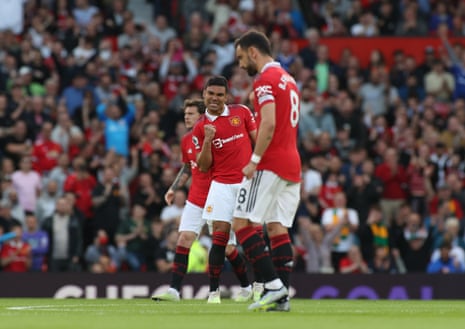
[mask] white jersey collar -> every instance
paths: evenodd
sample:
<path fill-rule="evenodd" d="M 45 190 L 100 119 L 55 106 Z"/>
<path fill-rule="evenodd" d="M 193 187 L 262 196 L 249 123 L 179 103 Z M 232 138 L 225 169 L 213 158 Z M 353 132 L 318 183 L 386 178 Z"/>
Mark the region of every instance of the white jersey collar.
<path fill-rule="evenodd" d="M 214 115 L 208 113 L 208 109 L 206 112 L 205 110 L 205 115 L 208 119 L 210 121 L 214 121 L 220 116 L 229 116 L 230 112 L 229 108 L 225 103 L 224 108 L 223 112 L 218 116 Z"/>

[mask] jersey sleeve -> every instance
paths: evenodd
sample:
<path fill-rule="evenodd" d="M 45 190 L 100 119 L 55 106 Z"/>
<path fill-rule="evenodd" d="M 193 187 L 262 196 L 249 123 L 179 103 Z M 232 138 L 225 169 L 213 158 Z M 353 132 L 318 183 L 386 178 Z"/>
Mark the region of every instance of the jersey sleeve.
<path fill-rule="evenodd" d="M 192 134 L 187 134 L 189 135 L 184 136 L 181 143 L 181 161 L 185 164 L 190 164 L 188 152 L 189 148 L 194 149 L 193 143 L 192 140 Z"/>
<path fill-rule="evenodd" d="M 255 81 L 254 86 L 254 96 L 256 100 L 256 101 L 260 108 L 264 105 L 268 103 L 272 103 L 275 102 L 275 98 L 274 93 L 273 86 L 271 82 L 270 82 L 260 78 Z M 260 109 L 255 109 L 258 110 Z"/>
<path fill-rule="evenodd" d="M 256 121 L 253 114 L 249 108 L 245 106 L 244 107 L 244 118 L 246 126 L 248 132 L 251 132 L 257 129 Z"/>
<path fill-rule="evenodd" d="M 203 127 L 204 126 L 200 123 L 198 123 L 194 126 L 192 134 L 192 142 L 194 146 L 195 152 L 198 153 L 201 151 L 202 146 L 204 138 Z"/>

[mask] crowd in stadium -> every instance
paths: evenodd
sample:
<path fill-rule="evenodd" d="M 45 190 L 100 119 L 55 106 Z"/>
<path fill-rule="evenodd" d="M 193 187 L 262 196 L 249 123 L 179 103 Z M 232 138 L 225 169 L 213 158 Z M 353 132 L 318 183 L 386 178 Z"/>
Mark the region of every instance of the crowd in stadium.
<path fill-rule="evenodd" d="M 295 77 L 301 92 L 299 146 L 303 165 L 301 203 L 291 232 L 295 249 L 295 271 L 314 273 L 460 273 L 465 271 L 465 186 L 465 45 L 449 42 L 449 38 L 465 35 L 465 1 L 411 0 L 329 0 L 323 1 L 261 0 L 196 0 L 148 1 L 153 9 L 153 22 L 141 21 L 124 0 L 25 0 L 0 2 L 0 268 L 4 271 L 87 271 L 104 274 L 120 271 L 170 271 L 177 237 L 177 225 L 186 200 L 187 189 L 176 190 L 173 205 L 166 205 L 164 195 L 182 165 L 179 142 L 185 131 L 182 108 L 185 99 L 200 98 L 204 82 L 213 75 L 224 75 L 230 82 L 230 102 L 250 105 L 249 96 L 252 80 L 234 61 L 234 40 L 251 27 L 264 32 L 270 37 L 275 59 Z M 321 37 L 362 36 L 433 37 L 442 40 L 441 51 L 427 46 L 422 63 L 409 55 L 408 49 L 397 49 L 392 55 L 392 66 L 380 51 L 370 50 L 370 63 L 364 67 L 348 48 L 337 62 L 329 59 L 330 49 L 319 41 Z M 207 229 L 192 249 L 190 271 L 205 271 L 210 237 Z"/>

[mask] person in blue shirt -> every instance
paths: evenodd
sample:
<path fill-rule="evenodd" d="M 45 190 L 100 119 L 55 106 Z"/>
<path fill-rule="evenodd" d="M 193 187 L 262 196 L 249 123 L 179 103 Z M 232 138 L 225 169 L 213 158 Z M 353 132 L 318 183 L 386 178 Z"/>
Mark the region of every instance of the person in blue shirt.
<path fill-rule="evenodd" d="M 85 74 L 79 72 L 73 77 L 71 85 L 65 88 L 62 94 L 62 98 L 64 98 L 66 106 L 68 110 L 70 117 L 73 117 L 78 109 L 83 106 L 84 97 L 87 91 L 89 91 L 92 93 L 93 99 L 96 104 L 99 102 L 98 97 L 93 87 L 88 84 L 88 80 Z"/>
<path fill-rule="evenodd" d="M 98 105 L 96 110 L 99 120 L 105 123 L 105 129 L 104 134 L 106 146 L 106 151 L 112 150 L 117 154 L 127 157 L 129 154 L 129 145 L 130 127 L 134 119 L 135 113 L 135 109 L 134 105 L 130 103 L 126 103 L 120 99 L 117 101 L 111 101 L 107 103 L 102 103 Z M 123 111 L 123 107 L 127 107 L 124 113 Z"/>
<path fill-rule="evenodd" d="M 45 256 L 47 255 L 49 248 L 49 238 L 46 232 L 40 229 L 36 216 L 31 212 L 26 212 L 25 225 L 26 228 L 23 234 L 23 240 L 28 243 L 31 247 L 32 257 L 32 261 L 31 265 L 30 270 L 36 272 L 42 272 L 45 264 Z"/>
<path fill-rule="evenodd" d="M 449 42 L 447 37 L 448 31 L 447 24 L 443 23 L 438 27 L 438 34 L 449 56 L 449 62 L 448 68 L 454 77 L 455 85 L 453 95 L 453 99 L 457 99 L 460 98 L 465 99 L 465 55 L 463 52 L 459 59 L 457 54 Z"/>
<path fill-rule="evenodd" d="M 450 252 L 452 248 L 450 241 L 444 241 L 440 247 L 440 258 L 434 261 L 430 262 L 427 269 L 427 273 L 436 274 L 461 273 L 465 271 L 463 264 L 451 256 Z"/>

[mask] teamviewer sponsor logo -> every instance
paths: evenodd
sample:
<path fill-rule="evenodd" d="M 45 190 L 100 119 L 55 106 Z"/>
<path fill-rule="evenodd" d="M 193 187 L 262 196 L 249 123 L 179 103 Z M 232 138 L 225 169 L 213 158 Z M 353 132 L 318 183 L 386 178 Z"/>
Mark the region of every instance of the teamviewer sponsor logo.
<path fill-rule="evenodd" d="M 242 133 L 240 134 L 236 134 L 230 137 L 224 139 L 218 138 L 212 140 L 212 143 L 215 148 L 221 148 L 226 144 L 233 141 L 244 137 L 244 134 Z"/>

